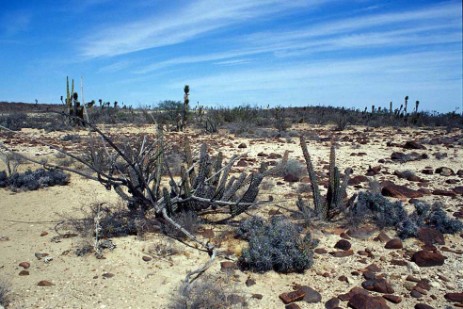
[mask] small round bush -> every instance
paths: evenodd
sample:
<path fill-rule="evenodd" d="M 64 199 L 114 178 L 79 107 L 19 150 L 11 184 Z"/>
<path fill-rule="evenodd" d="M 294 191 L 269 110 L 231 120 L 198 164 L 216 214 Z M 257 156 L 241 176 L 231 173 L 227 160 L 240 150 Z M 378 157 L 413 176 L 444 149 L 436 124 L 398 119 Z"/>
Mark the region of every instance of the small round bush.
<path fill-rule="evenodd" d="M 238 229 L 237 235 L 249 241 L 249 247 L 243 251 L 238 263 L 242 269 L 247 269 L 258 272 L 264 272 L 272 270 L 283 273 L 297 272 L 301 273 L 312 266 L 313 262 L 313 255 L 312 251 L 313 243 L 309 234 L 302 238 L 301 235 L 302 229 L 296 226 L 283 217 L 273 217 L 269 223 L 258 217 L 253 217 L 241 223 Z"/>

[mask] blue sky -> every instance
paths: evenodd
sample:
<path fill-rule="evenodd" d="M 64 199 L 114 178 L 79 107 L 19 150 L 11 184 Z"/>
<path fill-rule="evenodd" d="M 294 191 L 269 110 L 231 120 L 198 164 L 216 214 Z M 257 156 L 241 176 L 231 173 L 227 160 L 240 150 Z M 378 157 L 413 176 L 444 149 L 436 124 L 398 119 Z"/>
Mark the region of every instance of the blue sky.
<path fill-rule="evenodd" d="M 373 104 L 388 107 L 391 100 L 398 106 L 408 94 L 411 103 L 419 99 L 424 110 L 446 112 L 462 107 L 462 1 L 293 0 L 289 1 L 251 0 L 148 1 L 74 0 L 61 1 L 49 0 L 0 0 L 0 100 L 32 102 L 59 102 L 60 96 L 65 94 L 66 75 L 75 79 L 78 85 L 83 75 L 85 100 L 119 101 L 129 105 L 152 105 L 166 99 L 183 100 L 183 85 L 190 84 L 190 103 L 210 106 L 235 106 L 240 104 L 281 106 L 324 105 L 364 108 Z"/>

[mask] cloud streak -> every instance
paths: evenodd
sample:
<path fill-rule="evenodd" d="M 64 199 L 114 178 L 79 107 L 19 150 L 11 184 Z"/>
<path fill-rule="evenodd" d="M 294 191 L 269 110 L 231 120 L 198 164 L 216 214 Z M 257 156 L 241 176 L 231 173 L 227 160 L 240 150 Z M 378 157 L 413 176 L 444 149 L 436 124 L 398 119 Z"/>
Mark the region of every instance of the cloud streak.
<path fill-rule="evenodd" d="M 285 2 L 274 0 L 264 0 L 258 1 L 238 0 L 230 2 L 225 5 L 220 4 L 212 0 L 200 0 L 174 12 L 168 12 L 163 16 L 150 16 L 138 21 L 121 25 L 113 26 L 86 37 L 82 41 L 85 45 L 82 51 L 83 56 L 89 58 L 114 56 L 121 55 L 152 48 L 176 44 L 184 42 L 231 25 L 264 17 L 277 13 L 281 13 L 291 9 L 308 6 L 308 1 L 291 1 Z"/>

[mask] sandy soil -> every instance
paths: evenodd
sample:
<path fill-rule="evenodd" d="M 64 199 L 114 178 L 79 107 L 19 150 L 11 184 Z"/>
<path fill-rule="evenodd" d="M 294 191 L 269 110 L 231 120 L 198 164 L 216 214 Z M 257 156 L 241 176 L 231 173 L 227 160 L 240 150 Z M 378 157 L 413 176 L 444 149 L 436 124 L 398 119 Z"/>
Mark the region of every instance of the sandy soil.
<path fill-rule="evenodd" d="M 119 197 L 112 191 L 107 191 L 98 183 L 72 175 L 69 185 L 52 187 L 30 192 L 13 192 L 7 189 L 0 189 L 0 277 L 11 284 L 11 308 L 167 308 L 178 295 L 177 289 L 188 271 L 195 269 L 208 259 L 204 254 L 168 238 L 160 233 L 149 233 L 143 237 L 131 236 L 112 239 L 117 246 L 113 251 L 104 251 L 105 259 L 98 259 L 92 254 L 80 257 L 75 254 L 76 249 L 93 241 L 91 237 L 77 236 L 56 240 L 57 232 L 69 218 L 82 218 L 90 205 L 97 203 L 116 204 Z M 384 243 L 372 240 L 380 231 L 375 231 L 369 239 L 349 239 L 355 254 L 347 257 L 334 257 L 329 254 L 315 254 L 313 267 L 302 274 L 257 273 L 236 271 L 229 278 L 229 287 L 245 298 L 250 308 L 283 308 L 285 304 L 278 298 L 281 293 L 291 291 L 294 283 L 309 286 L 322 294 L 322 302 L 314 304 L 298 302 L 300 308 L 325 308 L 325 302 L 358 286 L 364 281 L 363 277 L 352 273 L 374 263 L 381 267 L 381 272 L 391 282 L 396 294 L 403 299 L 399 304 L 387 303 L 392 308 L 412 308 L 417 303 L 425 303 L 439 309 L 451 304 L 444 299 L 445 292 L 463 292 L 463 278 L 462 237 L 458 235 L 445 235 L 446 246 L 453 252 L 443 252 L 447 259 L 444 266 L 421 268 L 414 272 L 410 267 L 392 265 L 390 260 L 404 257 L 411 251 L 418 251 L 422 244 L 416 239 L 404 240 L 404 249 L 390 250 L 384 248 Z M 389 159 L 393 151 L 411 152 L 398 146 L 386 146 L 387 141 L 402 145 L 405 141 L 426 138 L 461 135 L 462 131 L 454 131 L 447 135 L 444 130 L 378 128 L 364 132 L 366 128 L 352 128 L 339 133 L 324 127 L 295 126 L 292 131 L 319 138 L 308 139 L 308 146 L 317 170 L 327 172 L 323 167 L 329 159 L 330 139 L 337 139 L 337 161 L 342 170 L 347 167 L 353 167 L 353 176 L 366 174 L 369 166 L 382 166 L 381 172 L 369 180 L 390 180 L 414 189 L 420 188 L 417 183 L 398 178 L 392 173 L 396 170 L 410 170 L 428 181 L 424 186 L 429 189 L 448 189 L 463 185 L 461 176 L 426 175 L 419 172 L 428 165 L 435 169 L 444 165 L 456 171 L 463 168 L 463 145 L 425 144 L 427 149 L 413 151 L 429 154 L 429 159 L 398 164 Z M 269 159 L 258 154 L 283 153 L 289 149 L 291 159 L 303 160 L 297 137 L 263 138 L 240 138 L 223 132 L 219 135 L 211 136 L 189 131 L 194 148 L 202 142 L 208 143 L 214 152 L 223 151 L 227 159 L 236 153 L 246 153 L 247 169 L 257 168 L 261 161 Z M 259 195 L 259 200 L 267 200 L 271 194 L 274 201 L 250 212 L 265 216 L 277 210 L 286 215 L 291 214 L 283 208 L 296 209 L 297 191 L 302 182 L 289 183 L 280 178 L 269 177 Z M 52 160 L 59 161 L 48 147 L 16 137 L 2 135 L 1 140 L 16 150 L 36 158 L 48 157 Z M 340 238 L 339 234 L 347 229 L 332 223 L 312 232 L 320 241 L 318 248 L 325 248 L 329 253 Z M 408 275 L 421 279 L 429 279 L 432 287 L 422 298 L 416 300 L 404 286 Z M 442 201 L 450 215 L 463 206 L 463 196 L 448 197 L 429 194 L 422 198 L 428 202 Z M 59 138 L 68 133 L 85 135 L 86 131 L 48 133 L 25 129 L 26 134 L 49 140 L 73 150 L 73 142 L 61 142 Z M 106 128 L 114 134 L 154 134 L 153 127 Z M 220 249 L 224 252 L 239 252 L 240 242 L 227 237 Z M 160 245 L 177 249 L 178 253 L 171 256 L 159 256 L 151 249 Z M 226 277 L 219 264 L 226 260 L 223 253 L 206 273 Z M 54 259 L 48 263 L 36 258 L 35 253 L 47 253 Z M 23 268 L 18 265 L 22 262 L 30 262 L 29 275 L 19 275 Z M 225 230 L 223 226 L 206 226 L 218 235 Z M 357 253 L 369 247 L 374 256 L 366 257 Z M 369 186 L 363 182 L 362 188 L 348 187 L 349 195 Z M 438 152 L 446 153 L 448 157 L 438 160 L 432 155 Z M 52 286 L 37 286 L 42 279 L 51 282 Z M 255 279 L 256 284 L 248 287 L 245 283 L 248 278 Z M 145 262 L 142 256 L 152 256 L 152 260 Z M 178 138 L 183 134 L 171 133 L 172 138 Z M 445 183 L 449 179 L 455 179 L 456 184 Z M 240 143 L 245 143 L 247 148 L 237 148 Z M 394 231 L 386 230 L 389 236 L 394 236 Z M 262 295 L 262 299 L 252 298 L 256 294 Z M 340 307 L 347 307 L 347 302 L 341 302 Z M 381 159 L 386 159 L 385 163 L 377 163 Z M 37 166 L 27 165 L 21 169 Z M 438 276 L 443 275 L 448 281 Z"/>

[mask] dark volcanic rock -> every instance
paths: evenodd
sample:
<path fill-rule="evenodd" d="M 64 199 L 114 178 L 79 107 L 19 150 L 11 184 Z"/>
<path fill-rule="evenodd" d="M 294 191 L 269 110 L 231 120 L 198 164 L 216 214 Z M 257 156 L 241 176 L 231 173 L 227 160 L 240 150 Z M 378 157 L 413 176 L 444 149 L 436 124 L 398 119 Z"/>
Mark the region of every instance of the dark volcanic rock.
<path fill-rule="evenodd" d="M 389 309 L 389 307 L 386 303 L 385 299 L 381 297 L 375 297 L 358 293 L 360 294 L 356 294 L 349 299 L 348 305 L 350 308 L 359 309 Z"/>
<path fill-rule="evenodd" d="M 382 295 L 382 297 L 391 302 L 396 304 L 401 302 L 402 300 L 403 299 L 399 296 L 390 294 L 384 294 L 386 295 Z"/>
<path fill-rule="evenodd" d="M 453 191 L 441 189 L 436 189 L 432 191 L 432 194 L 435 195 L 444 196 L 455 197 L 457 194 Z"/>
<path fill-rule="evenodd" d="M 388 182 L 383 187 L 381 191 L 382 195 L 385 196 L 393 197 L 398 198 L 418 198 L 423 196 L 423 193 L 407 188 L 408 187 L 398 185 Z"/>
<path fill-rule="evenodd" d="M 447 301 L 458 302 L 463 302 L 463 292 L 458 292 L 460 293 L 448 293 L 444 295 L 445 299 L 449 300 Z"/>
<path fill-rule="evenodd" d="M 332 298 L 325 303 L 325 308 L 328 309 L 333 309 L 337 307 L 338 307 L 338 306 L 340 302 L 339 298 L 334 297 Z"/>
<path fill-rule="evenodd" d="M 430 245 L 437 244 L 441 245 L 445 245 L 445 241 L 444 236 L 441 232 L 437 230 L 432 228 L 423 227 L 419 229 L 417 234 L 417 238 L 426 244 Z"/>
<path fill-rule="evenodd" d="M 439 266 L 443 265 L 446 258 L 446 257 L 436 250 L 434 251 L 424 250 L 420 250 L 422 251 L 415 252 L 413 255 L 411 260 L 421 267 L 426 267 Z"/>
<path fill-rule="evenodd" d="M 415 141 L 407 141 L 402 147 L 405 149 L 426 149 L 426 147 L 419 143 Z"/>
<path fill-rule="evenodd" d="M 368 182 L 368 178 L 365 176 L 361 175 L 357 175 L 349 179 L 348 184 L 352 186 L 357 185 L 359 185 L 361 183 Z"/>
<path fill-rule="evenodd" d="M 385 244 L 385 248 L 388 249 L 401 249 L 403 248 L 403 244 L 400 238 L 395 238 L 390 240 Z"/>
<path fill-rule="evenodd" d="M 403 162 L 414 161 L 425 159 L 427 159 L 429 156 L 425 154 L 421 154 L 421 155 L 415 152 L 414 152 L 407 154 L 400 152 L 393 152 L 391 156 L 391 159 L 395 161 Z"/>
<path fill-rule="evenodd" d="M 299 290 L 294 291 L 280 294 L 279 297 L 283 302 L 283 303 L 287 304 L 297 301 L 304 299 L 305 293 L 303 290 L 299 289 Z"/>
<path fill-rule="evenodd" d="M 332 252 L 330 252 L 330 256 L 331 255 L 334 257 L 345 257 L 353 255 L 354 253 L 352 249 L 348 249 L 350 250 L 343 251 L 343 250 Z"/>
<path fill-rule="evenodd" d="M 367 290 L 387 294 L 385 293 L 390 294 L 394 293 L 394 289 L 392 287 L 389 282 L 388 282 L 384 279 L 372 279 L 365 281 L 364 281 L 361 286 Z"/>
<path fill-rule="evenodd" d="M 450 176 L 455 175 L 455 173 L 451 168 L 445 167 L 440 167 L 435 170 L 436 175 L 437 174 L 440 174 L 442 176 Z"/>
<path fill-rule="evenodd" d="M 414 308 L 417 309 L 435 309 L 435 308 L 429 305 L 423 303 L 419 303 L 415 305 Z"/>
<path fill-rule="evenodd" d="M 351 243 L 349 241 L 345 239 L 340 239 L 334 246 L 334 248 L 339 249 L 346 251 L 350 249 L 351 247 Z"/>

